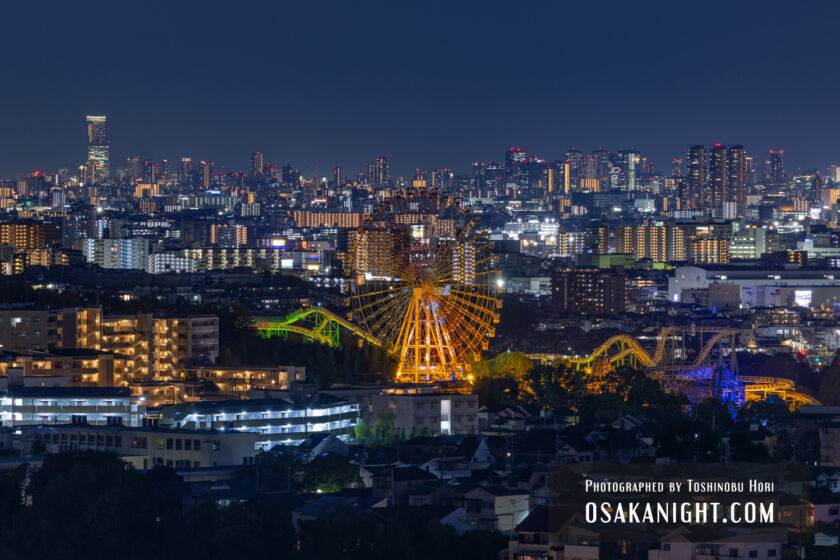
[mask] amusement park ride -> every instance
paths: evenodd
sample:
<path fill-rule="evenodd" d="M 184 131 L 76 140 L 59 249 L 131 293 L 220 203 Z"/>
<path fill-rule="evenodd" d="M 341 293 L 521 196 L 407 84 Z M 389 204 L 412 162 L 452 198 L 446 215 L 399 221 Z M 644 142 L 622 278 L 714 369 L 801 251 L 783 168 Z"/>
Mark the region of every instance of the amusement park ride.
<path fill-rule="evenodd" d="M 299 310 L 286 317 L 256 317 L 252 325 L 264 338 L 298 332 L 307 340 L 340 347 L 339 329 L 343 328 L 370 343 L 382 346 L 398 358 L 397 380 L 407 382 L 430 382 L 463 378 L 493 335 L 502 304 L 497 295 L 492 255 L 455 202 L 426 189 L 408 189 L 379 204 L 355 235 L 345 268 L 352 277 L 350 321 L 320 307 Z M 794 405 L 818 404 L 815 399 L 797 390 L 793 381 L 781 378 L 739 376 L 736 347 L 737 329 L 703 326 L 663 327 L 656 336 L 656 345 L 650 353 L 637 338 L 624 334 L 609 338 L 587 355 L 533 354 L 528 357 L 546 363 L 559 360 L 585 370 L 595 385 L 611 369 L 625 364 L 644 368 L 650 376 L 660 381 L 666 389 L 682 391 L 693 401 L 710 395 L 739 404 L 774 395 Z"/>
<path fill-rule="evenodd" d="M 398 358 L 397 379 L 406 382 L 430 382 L 463 378 L 493 335 L 501 306 L 497 293 L 492 257 L 486 245 L 475 232 L 474 223 L 466 218 L 458 204 L 428 189 L 410 189 L 398 193 L 377 206 L 355 235 L 346 266 L 353 280 L 350 301 L 352 322 L 320 308 L 301 310 L 283 318 L 257 318 L 252 325 L 265 337 L 299 332 L 306 339 L 339 346 L 339 326 L 369 341 L 387 349 Z"/>

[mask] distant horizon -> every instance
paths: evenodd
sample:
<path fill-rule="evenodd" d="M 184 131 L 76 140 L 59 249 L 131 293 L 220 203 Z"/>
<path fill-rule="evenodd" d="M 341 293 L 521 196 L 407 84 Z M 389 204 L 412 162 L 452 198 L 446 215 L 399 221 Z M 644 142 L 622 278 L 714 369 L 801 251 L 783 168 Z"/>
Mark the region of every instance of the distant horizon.
<path fill-rule="evenodd" d="M 190 157 L 214 161 L 230 170 L 247 169 L 250 152 L 263 151 L 268 161 L 290 163 L 306 174 L 327 175 L 335 164 L 352 173 L 381 153 L 390 155 L 394 174 L 407 176 L 416 168 L 447 167 L 466 174 L 472 161 L 496 160 L 511 145 L 553 160 L 575 145 L 587 153 L 601 146 L 614 150 L 637 148 L 663 171 L 693 143 L 741 144 L 762 160 L 770 148 L 784 148 L 787 171 L 822 169 L 840 161 L 835 139 L 840 73 L 833 71 L 838 51 L 835 23 L 840 20 L 840 3 L 796 4 L 779 0 L 756 3 L 708 0 L 701 5 L 665 1 L 580 3 L 535 0 L 519 5 L 498 0 L 418 3 L 317 1 L 306 3 L 255 2 L 239 9 L 219 1 L 145 2 L 141 10 L 114 2 L 11 2 L 0 41 L 8 86 L 0 91 L 0 177 L 11 178 L 39 169 L 74 168 L 85 162 L 84 116 L 108 115 L 114 167 L 129 154 L 151 159 Z"/>
<path fill-rule="evenodd" d="M 505 152 L 511 148 L 521 148 L 526 154 L 536 156 L 548 162 L 563 160 L 567 151 L 577 149 L 587 156 L 600 149 L 613 153 L 625 150 L 637 150 L 654 164 L 655 171 L 664 177 L 671 177 L 671 165 L 676 157 L 685 159 L 685 153 L 689 146 L 701 144 L 708 148 L 716 144 L 733 145 L 742 144 L 738 142 L 690 142 L 685 144 L 685 149 L 663 162 L 658 161 L 642 148 L 634 145 L 627 147 L 614 147 L 602 145 L 587 149 L 573 143 L 555 155 L 531 151 L 523 144 L 508 144 L 499 149 L 494 157 L 486 157 L 454 166 L 450 164 L 434 164 L 423 167 L 400 164 L 387 150 L 373 153 L 369 158 L 349 166 L 344 163 L 299 165 L 294 160 L 273 159 L 269 153 L 262 149 L 255 149 L 237 158 L 243 161 L 242 166 L 226 165 L 224 161 L 189 153 L 171 156 L 159 154 L 155 157 L 142 151 L 129 151 L 115 156 L 112 130 L 113 120 L 111 115 L 100 113 L 88 112 L 83 115 L 81 129 L 84 134 L 86 124 L 83 120 L 89 116 L 105 116 L 111 151 L 110 156 L 110 171 L 125 167 L 126 159 L 139 155 L 142 161 L 151 160 L 158 163 L 168 159 L 173 166 L 183 158 L 188 157 L 195 162 L 203 160 L 214 163 L 214 170 L 229 173 L 249 171 L 251 153 L 262 152 L 266 164 L 270 163 L 278 166 L 291 165 L 306 177 L 330 177 L 335 164 L 341 167 L 343 176 L 350 177 L 363 172 L 366 164 L 372 162 L 380 155 L 388 156 L 392 177 L 411 178 L 416 170 L 451 169 L 457 175 L 470 175 L 473 162 L 486 162 L 504 163 Z M 828 163 L 821 167 L 793 165 L 789 162 L 789 151 L 782 146 L 775 146 L 755 153 L 748 145 L 744 145 L 748 155 L 754 157 L 757 164 L 767 161 L 771 150 L 782 150 L 785 154 L 785 173 L 796 176 L 796 171 L 806 172 L 817 171 L 825 174 L 834 163 Z M 60 164 L 50 167 L 40 166 L 27 171 L 16 171 L 10 175 L 0 176 L 0 179 L 20 179 L 37 171 L 47 174 L 65 168 L 71 173 L 84 163 L 87 146 L 83 133 L 78 148 L 82 155 L 76 164 Z M 399 172 L 394 171 L 402 168 L 406 170 Z M 324 171 L 315 174 L 315 170 Z"/>

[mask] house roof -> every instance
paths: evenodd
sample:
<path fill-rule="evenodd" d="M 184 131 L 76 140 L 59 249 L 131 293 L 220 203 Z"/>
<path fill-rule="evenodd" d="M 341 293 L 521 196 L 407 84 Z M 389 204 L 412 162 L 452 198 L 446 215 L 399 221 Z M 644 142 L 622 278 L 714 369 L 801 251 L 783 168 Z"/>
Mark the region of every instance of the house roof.
<path fill-rule="evenodd" d="M 516 532 L 545 533 L 552 533 L 558 531 L 570 521 L 579 512 L 574 508 L 552 507 L 553 506 L 538 505 L 516 528 Z"/>

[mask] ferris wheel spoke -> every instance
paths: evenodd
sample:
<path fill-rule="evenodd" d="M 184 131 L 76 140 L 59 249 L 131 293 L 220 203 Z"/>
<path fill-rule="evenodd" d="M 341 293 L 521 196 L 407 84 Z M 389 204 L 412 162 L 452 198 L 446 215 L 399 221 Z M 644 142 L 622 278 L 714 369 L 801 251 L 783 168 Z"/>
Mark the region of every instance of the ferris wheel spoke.
<path fill-rule="evenodd" d="M 411 189 L 400 191 L 386 199 L 376 199 L 374 211 L 352 237 L 353 247 L 348 253 L 349 269 L 357 273 L 376 273 L 396 280 L 368 280 L 357 283 L 349 302 L 360 322 L 396 354 L 400 378 L 416 381 L 446 379 L 459 374 L 486 345 L 498 316 L 496 292 L 492 279 L 494 261 L 484 237 L 479 237 L 474 220 L 464 221 L 464 211 L 453 197 L 438 197 L 436 189 Z"/>

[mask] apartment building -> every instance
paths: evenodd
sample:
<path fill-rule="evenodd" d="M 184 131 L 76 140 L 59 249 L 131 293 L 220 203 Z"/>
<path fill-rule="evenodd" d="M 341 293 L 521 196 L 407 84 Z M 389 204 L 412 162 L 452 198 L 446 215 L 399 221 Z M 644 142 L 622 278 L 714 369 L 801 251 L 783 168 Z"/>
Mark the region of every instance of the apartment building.
<path fill-rule="evenodd" d="M 33 445 L 40 441 L 49 453 L 77 450 L 93 450 L 113 452 L 138 469 L 148 469 L 160 466 L 181 469 L 252 464 L 257 448 L 255 444 L 259 434 L 248 432 L 227 432 L 200 430 L 175 430 L 146 427 L 108 426 L 97 426 L 78 424 L 23 426 L 19 439 L 15 444 L 26 455 L 31 454 Z"/>
<path fill-rule="evenodd" d="M 39 387 L 10 385 L 4 393 L 0 393 L 0 426 L 10 426 L 79 423 L 86 423 L 96 425 L 130 425 L 139 423 L 141 412 L 137 406 L 131 404 L 130 392 L 128 388 L 107 387 L 67 387 L 53 386 Z"/>
<path fill-rule="evenodd" d="M 213 382 L 221 393 L 231 395 L 244 395 L 253 390 L 276 390 L 287 391 L 292 383 L 305 381 L 305 366 L 281 366 L 261 368 L 257 367 L 223 366 L 207 366 L 191 366 L 186 368 L 186 378 Z"/>
<path fill-rule="evenodd" d="M 213 364 L 219 352 L 218 317 L 211 315 L 181 316 L 158 316 L 151 314 L 142 314 L 119 316 L 103 316 L 101 308 L 69 308 L 54 310 L 41 310 L 10 308 L 0 309 L 0 349 L 14 352 L 51 351 L 58 349 L 89 349 L 125 357 L 125 379 L 158 378 L 167 379 L 181 376 L 187 366 L 193 363 Z"/>
<path fill-rule="evenodd" d="M 86 349 L 59 349 L 49 353 L 34 353 L 6 352 L 0 353 L 0 375 L 13 375 L 14 371 L 24 378 L 37 377 L 59 377 L 65 379 L 67 386 L 94 386 L 109 387 L 122 385 L 127 382 L 127 357 L 118 354 Z"/>
<path fill-rule="evenodd" d="M 324 437 L 332 433 L 342 439 L 348 438 L 360 417 L 360 407 L 358 403 L 323 394 L 300 398 L 288 393 L 284 397 L 274 392 L 275 398 L 258 399 L 190 402 L 163 408 L 159 414 L 159 425 L 176 429 L 208 429 L 213 430 L 251 432 L 259 434 L 257 445 L 268 451 L 276 445 L 298 445 L 312 437 Z"/>

